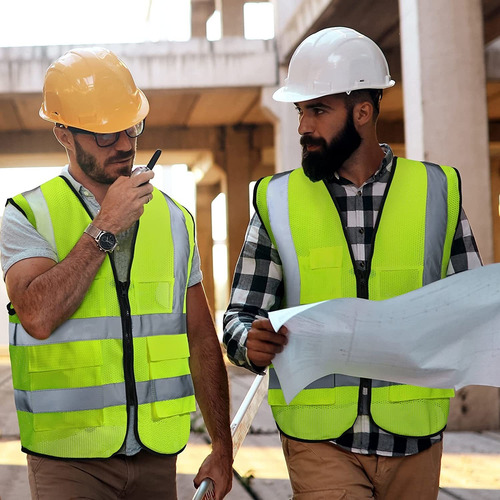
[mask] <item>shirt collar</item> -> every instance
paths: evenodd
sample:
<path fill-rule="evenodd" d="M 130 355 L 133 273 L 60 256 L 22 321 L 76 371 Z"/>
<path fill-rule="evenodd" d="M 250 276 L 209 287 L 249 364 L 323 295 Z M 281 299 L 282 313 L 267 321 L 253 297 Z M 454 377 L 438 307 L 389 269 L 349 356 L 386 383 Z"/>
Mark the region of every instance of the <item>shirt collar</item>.
<path fill-rule="evenodd" d="M 69 165 L 66 165 L 62 170 L 60 175 L 66 178 L 70 183 L 77 193 L 85 200 L 88 207 L 94 212 L 99 211 L 100 207 L 92 192 L 86 188 L 80 183 L 70 174 L 69 169 Z"/>
<path fill-rule="evenodd" d="M 76 191 L 81 195 L 86 197 L 94 197 L 94 195 L 86 188 L 80 183 L 70 174 L 68 165 L 66 165 L 62 170 L 60 175 L 66 178 L 71 184 L 75 190 Z"/>

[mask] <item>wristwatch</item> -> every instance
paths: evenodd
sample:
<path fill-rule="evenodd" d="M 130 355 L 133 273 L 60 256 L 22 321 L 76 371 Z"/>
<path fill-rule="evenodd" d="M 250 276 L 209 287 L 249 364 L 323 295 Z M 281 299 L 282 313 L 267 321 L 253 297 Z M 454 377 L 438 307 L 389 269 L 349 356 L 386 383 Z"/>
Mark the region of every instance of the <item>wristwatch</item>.
<path fill-rule="evenodd" d="M 99 249 L 102 251 L 109 253 L 113 251 L 117 245 L 117 241 L 115 235 L 110 232 L 102 230 L 98 228 L 91 224 L 89 224 L 84 232 L 93 237 L 97 244 Z"/>

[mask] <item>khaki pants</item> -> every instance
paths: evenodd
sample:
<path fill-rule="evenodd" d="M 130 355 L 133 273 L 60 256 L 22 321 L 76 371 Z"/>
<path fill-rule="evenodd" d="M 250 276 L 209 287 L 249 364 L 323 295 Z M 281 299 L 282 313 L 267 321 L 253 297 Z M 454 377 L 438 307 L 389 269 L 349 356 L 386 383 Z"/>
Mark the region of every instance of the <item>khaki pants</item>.
<path fill-rule="evenodd" d="M 138 500 L 152 499 L 171 500 L 176 500 L 176 456 L 154 455 L 143 450 L 134 456 L 119 455 L 106 459 L 78 460 L 59 460 L 28 455 L 28 474 L 32 500 L 67 500 L 74 499 L 113 500 L 117 499 Z"/>
<path fill-rule="evenodd" d="M 333 500 L 348 499 L 357 500 L 368 499 L 391 500 L 434 500 L 438 496 L 442 446 L 442 442 L 436 443 L 430 448 L 417 454 L 406 457 L 386 457 L 371 455 L 361 455 L 346 451 L 328 442 L 302 442 L 290 439 L 282 435 L 281 439 L 295 500 Z"/>

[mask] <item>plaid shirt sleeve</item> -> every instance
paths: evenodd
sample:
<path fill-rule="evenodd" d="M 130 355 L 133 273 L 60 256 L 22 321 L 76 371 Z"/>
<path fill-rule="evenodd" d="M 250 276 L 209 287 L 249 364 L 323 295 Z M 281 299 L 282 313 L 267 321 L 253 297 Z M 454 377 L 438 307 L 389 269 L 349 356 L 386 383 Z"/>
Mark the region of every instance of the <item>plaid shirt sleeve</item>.
<path fill-rule="evenodd" d="M 229 305 L 225 313 L 223 322 L 224 326 L 223 342 L 226 347 L 229 359 L 235 364 L 257 372 L 248 359 L 245 345 L 248 331 L 253 321 L 258 317 L 268 317 L 268 311 L 279 309 L 283 295 L 282 274 L 282 266 L 278 253 L 258 215 L 254 214 L 249 224 L 240 256 L 236 266 Z"/>
<path fill-rule="evenodd" d="M 450 261 L 448 267 L 447 276 L 482 266 L 482 262 L 470 224 L 463 209 L 462 208 L 460 215 L 459 223 L 458 223 L 454 239 L 452 244 Z"/>

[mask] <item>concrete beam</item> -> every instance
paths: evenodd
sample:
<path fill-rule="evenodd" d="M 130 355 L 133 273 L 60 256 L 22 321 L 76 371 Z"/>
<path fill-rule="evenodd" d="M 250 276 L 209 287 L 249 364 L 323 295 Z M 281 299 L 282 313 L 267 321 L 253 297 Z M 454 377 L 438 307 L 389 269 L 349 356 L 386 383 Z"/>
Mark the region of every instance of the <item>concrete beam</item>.
<path fill-rule="evenodd" d="M 209 41 L 204 38 L 194 38 L 185 42 L 167 42 L 132 44 L 109 44 L 105 45 L 124 61 L 131 71 L 137 85 L 143 89 L 178 89 L 244 87 L 276 85 L 277 58 L 274 40 L 246 40 L 241 37 L 230 37 L 215 41 Z M 48 65 L 73 47 L 63 45 L 42 47 L 0 47 L 0 93 L 17 93 L 40 92 Z"/>
<path fill-rule="evenodd" d="M 7 131 L 0 133 L 0 167 L 10 167 L 62 165 L 66 163 L 66 155 L 64 150 L 54 137 L 52 129 L 36 131 Z M 177 163 L 183 151 L 191 151 L 207 152 L 215 154 L 223 148 L 224 127 L 148 127 L 146 133 L 139 138 L 138 151 L 153 151 L 159 148 L 163 150 L 162 161 L 168 164 L 169 153 L 172 152 L 175 156 L 175 160 L 171 163 Z M 273 137 L 273 127 L 269 125 L 244 127 L 249 130 L 253 148 L 260 150 L 274 146 Z M 201 158 L 197 156 L 197 161 Z"/>

